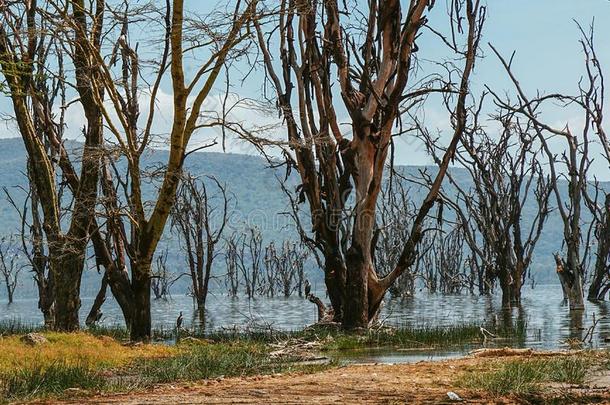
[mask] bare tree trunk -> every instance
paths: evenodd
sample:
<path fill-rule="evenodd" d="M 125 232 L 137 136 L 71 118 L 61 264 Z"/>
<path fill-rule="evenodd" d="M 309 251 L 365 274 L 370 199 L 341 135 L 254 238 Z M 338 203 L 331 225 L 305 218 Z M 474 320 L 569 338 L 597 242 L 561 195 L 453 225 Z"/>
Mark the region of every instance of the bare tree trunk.
<path fill-rule="evenodd" d="M 512 299 L 512 289 L 507 278 L 505 273 L 499 277 L 500 285 L 502 296 L 502 308 L 507 309 L 511 309 Z"/>
<path fill-rule="evenodd" d="M 205 311 L 207 298 L 209 287 L 209 282 L 211 277 L 212 267 L 214 256 L 214 248 L 215 242 L 208 241 L 206 248 L 205 269 L 201 275 L 199 289 L 198 293 L 195 298 L 197 307 L 196 310 L 202 329 L 205 327 Z"/>
<path fill-rule="evenodd" d="M 325 256 L 325 267 L 324 271 L 325 277 L 325 284 L 334 314 L 334 321 L 342 323 L 344 307 L 343 303 L 344 297 L 344 292 L 346 288 L 346 270 L 345 266 L 338 256 L 331 252 L 330 254 Z"/>
<path fill-rule="evenodd" d="M 209 289 L 209 283 L 211 276 L 212 270 L 212 266 L 215 253 L 214 252 L 215 242 L 213 243 L 208 239 L 207 246 L 207 253 L 205 267 L 204 279 L 201 292 L 201 298 L 200 303 L 202 311 L 205 310 L 206 301 Z"/>
<path fill-rule="evenodd" d="M 555 258 L 557 265 L 557 273 L 561 283 L 564 297 L 564 301 L 568 300 L 570 310 L 580 310 L 584 309 L 584 304 L 583 283 L 582 272 L 579 268 L 578 264 L 574 265 L 574 261 L 570 259 L 570 254 L 568 254 L 568 261 L 563 260 L 558 254 L 555 254 Z"/>
<path fill-rule="evenodd" d="M 130 341 L 149 341 L 151 337 L 151 309 L 150 305 L 151 299 L 150 293 L 151 289 L 151 279 L 150 277 L 152 260 L 140 259 L 139 263 L 132 263 L 132 283 L 131 281 L 133 296 L 133 313 L 130 326 Z"/>
<path fill-rule="evenodd" d="M 51 249 L 51 270 L 54 275 L 55 315 L 54 329 L 61 331 L 73 331 L 78 330 L 80 326 L 79 319 L 79 310 L 81 305 L 80 296 L 81 275 L 83 267 L 84 257 L 78 252 L 74 252 L 67 248 L 68 244 L 67 242 L 62 249 L 54 252 Z"/>
<path fill-rule="evenodd" d="M 580 272 L 576 272 L 573 282 L 570 286 L 568 293 L 569 305 L 571 310 L 584 310 L 584 298 L 583 283 L 582 272 L 578 271 Z"/>
<path fill-rule="evenodd" d="M 554 256 L 556 263 L 556 273 L 560 281 L 560 284 L 562 288 L 563 298 L 564 303 L 567 303 L 569 298 L 569 289 L 568 284 L 567 277 L 564 271 L 562 259 L 557 252 Z"/>
<path fill-rule="evenodd" d="M 583 289 L 584 275 L 583 265 L 579 259 L 580 253 L 580 236 L 579 222 L 578 224 L 579 217 L 572 218 L 572 229 L 578 229 L 578 232 L 573 232 L 571 239 L 567 241 L 567 260 L 563 262 L 564 273 L 567 281 L 569 306 L 570 310 L 584 310 L 584 293 Z"/>
<path fill-rule="evenodd" d="M 14 289 L 12 288 L 11 281 L 8 275 L 9 274 L 5 274 L 5 284 L 6 286 L 8 303 L 9 305 L 13 303 L 13 293 Z"/>
<path fill-rule="evenodd" d="M 588 292 L 588 300 L 592 301 L 599 300 L 604 300 L 607 292 L 610 287 L 610 193 L 605 196 L 604 213 L 602 221 L 599 223 L 596 235 L 598 243 L 593 277 Z"/>
<path fill-rule="evenodd" d="M 343 316 L 342 321 L 343 325 L 346 329 L 363 328 L 367 328 L 369 321 L 368 275 L 372 270 L 372 262 L 369 255 L 365 254 L 360 246 L 355 244 L 350 247 L 346 257 L 346 265 L 347 267 L 344 299 L 342 304 Z"/>
<path fill-rule="evenodd" d="M 133 299 L 130 287 L 130 282 L 128 277 L 124 271 L 120 271 L 116 269 L 111 270 L 107 270 L 108 279 L 107 280 L 112 293 L 120 307 L 125 321 L 126 326 L 130 325 L 133 311 L 133 305 L 132 303 Z"/>
<path fill-rule="evenodd" d="M 511 307 L 513 306 L 517 307 L 521 305 L 521 291 L 522 285 L 521 273 L 519 269 L 517 268 L 514 273 L 513 282 L 511 285 Z"/>
<path fill-rule="evenodd" d="M 30 254 L 26 253 L 31 266 L 38 292 L 38 308 L 42 311 L 45 327 L 49 329 L 53 329 L 54 319 L 54 286 L 53 275 L 49 268 L 49 259 L 45 251 L 44 235 L 39 208 L 39 199 L 30 169 L 29 158 L 27 164 L 28 170 L 29 190 L 31 223 L 29 227 L 29 241 L 27 241 L 27 236 L 25 214 L 27 210 L 24 205 L 23 212 L 19 211 L 17 205 L 12 203 L 19 213 L 22 219 L 21 238 L 24 251 L 28 251 L 27 244 L 31 244 L 31 249 Z"/>

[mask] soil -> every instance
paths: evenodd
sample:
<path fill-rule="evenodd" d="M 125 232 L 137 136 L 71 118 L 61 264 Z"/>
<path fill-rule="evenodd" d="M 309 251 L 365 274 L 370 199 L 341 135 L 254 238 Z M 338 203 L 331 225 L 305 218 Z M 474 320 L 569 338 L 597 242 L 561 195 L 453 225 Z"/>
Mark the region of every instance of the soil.
<path fill-rule="evenodd" d="M 543 397 L 531 398 L 494 397 L 484 392 L 461 389 L 457 384 L 460 373 L 469 370 L 488 370 L 491 362 L 506 358 L 500 354 L 495 360 L 493 356 L 469 357 L 453 360 L 407 364 L 381 364 L 349 365 L 311 374 L 297 373 L 235 378 L 224 378 L 193 383 L 182 383 L 159 386 L 144 392 L 82 398 L 62 402 L 66 404 L 199 404 L 401 404 L 497 403 L 501 404 L 524 403 L 546 403 L 552 400 L 556 403 L 610 403 L 610 371 L 598 371 L 592 374 L 587 383 L 579 387 L 560 384 L 548 387 Z M 451 400 L 448 395 L 450 391 L 458 395 L 463 401 Z M 513 357 L 533 355 L 523 353 Z"/>

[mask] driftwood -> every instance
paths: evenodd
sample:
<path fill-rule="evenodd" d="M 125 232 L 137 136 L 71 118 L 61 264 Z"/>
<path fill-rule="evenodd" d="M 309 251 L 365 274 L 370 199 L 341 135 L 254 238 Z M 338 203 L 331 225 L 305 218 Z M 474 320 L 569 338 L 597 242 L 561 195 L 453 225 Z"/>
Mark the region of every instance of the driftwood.
<path fill-rule="evenodd" d="M 489 331 L 482 326 L 480 326 L 480 331 L 482 335 L 483 339 L 484 343 L 485 342 L 489 339 L 497 338 L 497 335 L 494 334 Z"/>
<path fill-rule="evenodd" d="M 488 348 L 478 349 L 472 351 L 468 354 L 475 357 L 502 357 L 519 356 L 538 357 L 563 356 L 576 354 L 582 352 L 581 350 L 573 351 L 575 350 L 567 351 L 537 351 L 531 348 L 518 349 L 505 347 L 503 348 L 496 348 L 492 349 Z"/>
<path fill-rule="evenodd" d="M 307 341 L 299 339 L 290 339 L 285 341 L 270 345 L 274 350 L 268 355 L 272 358 L 277 359 L 289 359 L 295 361 L 325 361 L 329 358 L 319 355 L 319 351 L 322 346 L 322 341 Z"/>
<path fill-rule="evenodd" d="M 328 311 L 325 305 L 319 297 L 310 292 L 308 292 L 306 296 L 308 300 L 316 305 L 318 313 L 318 322 L 322 322 L 328 315 Z M 332 320 L 332 316 L 330 319 Z"/>
<path fill-rule="evenodd" d="M 593 321 L 592 326 L 588 328 L 586 333 L 583 339 L 582 340 L 583 343 L 587 343 L 588 339 L 588 343 L 592 343 L 593 338 L 594 336 L 594 332 L 597 325 L 601 320 L 606 319 L 605 315 L 599 318 L 597 320 L 594 312 L 592 315 L 593 317 Z"/>
<path fill-rule="evenodd" d="M 304 282 L 304 290 L 305 296 L 308 300 L 316 305 L 318 313 L 318 317 L 317 324 L 326 324 L 334 322 L 334 312 L 333 308 L 327 308 L 321 299 L 311 292 L 311 285 L 307 278 Z"/>

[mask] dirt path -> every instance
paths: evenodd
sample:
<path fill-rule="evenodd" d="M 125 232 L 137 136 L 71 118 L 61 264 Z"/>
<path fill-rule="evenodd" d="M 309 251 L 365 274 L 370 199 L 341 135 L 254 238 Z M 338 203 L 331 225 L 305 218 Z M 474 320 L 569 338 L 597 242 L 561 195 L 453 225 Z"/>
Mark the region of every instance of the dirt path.
<path fill-rule="evenodd" d="M 486 358 L 466 358 L 441 362 L 422 362 L 414 364 L 386 365 L 351 365 L 313 374 L 292 374 L 222 379 L 189 384 L 163 385 L 146 392 L 74 400 L 63 403 L 114 404 L 282 404 L 360 404 L 429 403 L 434 404 L 453 403 L 447 395 L 447 391 L 454 391 L 468 403 L 516 403 L 512 398 L 494 398 L 480 392 L 464 390 L 455 386 L 456 377 L 460 371 L 471 369 L 485 369 L 492 359 Z M 598 403 L 610 403 L 610 385 L 604 389 L 595 389 L 595 395 Z M 582 395 L 584 392 L 577 392 L 573 395 Z"/>

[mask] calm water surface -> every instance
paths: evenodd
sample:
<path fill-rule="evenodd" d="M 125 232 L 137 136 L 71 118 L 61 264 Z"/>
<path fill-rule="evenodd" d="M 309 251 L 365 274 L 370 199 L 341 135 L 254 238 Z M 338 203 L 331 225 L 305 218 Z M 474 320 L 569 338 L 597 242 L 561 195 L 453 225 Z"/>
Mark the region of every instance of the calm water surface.
<path fill-rule="evenodd" d="M 594 319 L 601 319 L 594 332 L 593 347 L 610 347 L 610 303 L 605 302 L 597 304 L 587 302 L 585 311 L 571 312 L 562 303 L 561 289 L 559 285 L 542 285 L 532 289 L 524 286 L 522 309 L 514 308 L 511 314 L 501 310 L 500 299 L 467 295 L 442 296 L 418 292 L 413 299 L 387 301 L 382 311 L 382 319 L 391 325 L 432 326 L 446 326 L 469 323 L 491 323 L 500 326 L 509 322 L 524 321 L 527 326 L 527 339 L 520 344 L 530 347 L 546 349 L 564 347 L 567 338 L 583 338 Z M 316 312 L 314 305 L 302 298 L 261 298 L 250 300 L 244 298 L 234 299 L 218 294 L 211 294 L 208 299 L 207 330 L 215 330 L 234 327 L 254 327 L 269 326 L 276 329 L 293 330 L 302 328 L 315 322 Z M 197 322 L 193 318 L 192 299 L 184 295 L 174 295 L 167 300 L 154 300 L 152 304 L 153 328 L 171 329 L 181 310 L 184 315 L 186 327 L 195 327 Z M 0 303 L 0 320 L 18 319 L 25 323 L 42 323 L 42 317 L 37 308 L 35 299 L 19 299 L 13 304 Z M 103 308 L 102 323 L 106 325 L 122 325 L 120 310 L 113 298 L 109 296 Z M 93 298 L 82 298 L 81 319 L 85 319 Z M 364 353 L 364 357 L 379 358 L 395 356 L 395 353 Z M 443 357 L 459 353 L 446 352 Z M 433 353 L 421 354 L 428 359 Z"/>

